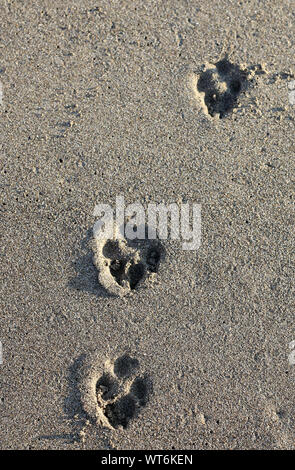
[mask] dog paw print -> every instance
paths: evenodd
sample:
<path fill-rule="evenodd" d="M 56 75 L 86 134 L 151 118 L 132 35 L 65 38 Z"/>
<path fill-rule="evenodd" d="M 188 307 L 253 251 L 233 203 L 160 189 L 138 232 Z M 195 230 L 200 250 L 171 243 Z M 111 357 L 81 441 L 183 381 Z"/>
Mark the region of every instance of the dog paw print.
<path fill-rule="evenodd" d="M 128 426 L 130 421 L 137 417 L 141 408 L 147 404 L 151 390 L 151 382 L 147 376 L 135 375 L 139 367 L 139 362 L 135 359 L 127 355 L 123 355 L 115 361 L 113 371 L 104 372 L 98 380 L 96 384 L 96 392 L 97 404 L 107 421 L 110 427 L 115 429 L 121 427 L 125 430 Z"/>
<path fill-rule="evenodd" d="M 241 70 L 239 66 L 231 63 L 225 58 L 216 63 L 207 65 L 197 81 L 197 90 L 201 95 L 203 103 L 209 115 L 213 117 L 217 115 L 222 118 L 232 111 L 237 105 L 239 95 L 246 89 L 247 83 L 247 73 L 245 70 Z"/>
<path fill-rule="evenodd" d="M 150 240 L 146 237 L 143 239 L 137 239 L 131 240 L 118 236 L 118 229 L 113 239 L 106 239 L 100 238 L 94 231 L 94 241 L 93 245 L 94 255 L 94 263 L 98 271 L 98 279 L 100 283 L 110 294 L 118 296 L 123 296 L 135 289 L 154 273 L 158 272 L 161 261 L 164 255 L 164 250 L 162 245 L 158 239 Z"/>

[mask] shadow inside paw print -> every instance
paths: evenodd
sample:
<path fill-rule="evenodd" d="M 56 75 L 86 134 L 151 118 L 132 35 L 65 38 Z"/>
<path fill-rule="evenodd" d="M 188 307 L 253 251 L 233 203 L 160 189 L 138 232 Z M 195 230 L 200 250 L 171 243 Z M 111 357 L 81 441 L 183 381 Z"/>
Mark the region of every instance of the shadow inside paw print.
<path fill-rule="evenodd" d="M 149 396 L 151 392 L 151 380 L 146 376 L 135 376 L 136 372 L 139 367 L 139 362 L 135 359 L 127 355 L 123 355 L 114 362 L 114 374 L 106 373 L 97 381 L 96 389 L 97 395 L 97 401 L 109 423 L 112 428 L 122 427 L 125 430 L 128 426 L 129 422 L 137 416 L 141 407 L 145 406 L 148 402 Z"/>
<path fill-rule="evenodd" d="M 96 391 L 98 396 L 100 394 L 102 399 L 105 400 L 109 400 L 114 399 L 119 390 L 119 389 L 118 385 L 116 381 L 111 375 L 106 373 L 99 379 L 96 385 Z"/>
<path fill-rule="evenodd" d="M 245 90 L 247 83 L 247 75 L 246 71 L 240 69 L 238 65 L 233 64 L 225 58 L 213 65 L 209 65 L 201 74 L 197 83 L 197 90 L 202 93 L 204 93 L 204 103 L 210 116 L 219 115 L 220 119 L 224 117 L 236 107 L 239 95 Z"/>
<path fill-rule="evenodd" d="M 131 357 L 127 355 L 123 355 L 116 360 L 114 364 L 114 372 L 117 377 L 121 378 L 128 377 L 135 373 L 139 366 L 139 363 L 137 359 L 131 358 Z"/>

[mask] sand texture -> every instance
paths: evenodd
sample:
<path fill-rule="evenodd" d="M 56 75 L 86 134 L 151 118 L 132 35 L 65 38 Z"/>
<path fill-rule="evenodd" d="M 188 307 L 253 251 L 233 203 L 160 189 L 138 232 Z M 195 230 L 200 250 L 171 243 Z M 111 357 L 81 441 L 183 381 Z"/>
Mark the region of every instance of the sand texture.
<path fill-rule="evenodd" d="M 0 334 L 4 362 L 0 365 L 0 449 L 295 449 L 294 204 L 295 38 L 295 2 L 287 0 L 146 1 L 38 0 L 1 0 L 0 5 L 0 83 L 1 229 L 2 240 Z M 157 241 L 99 240 L 93 236 L 94 210 L 96 203 L 115 205 L 116 196 L 124 196 L 126 204 L 175 203 L 187 201 L 201 205 L 202 225 L 201 246 L 196 250 L 184 250 L 180 240 Z"/>

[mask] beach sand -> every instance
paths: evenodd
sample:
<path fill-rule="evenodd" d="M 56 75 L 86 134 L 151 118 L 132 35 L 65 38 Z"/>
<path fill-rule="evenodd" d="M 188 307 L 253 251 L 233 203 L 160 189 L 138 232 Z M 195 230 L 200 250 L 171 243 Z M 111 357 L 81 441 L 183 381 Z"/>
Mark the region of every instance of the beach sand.
<path fill-rule="evenodd" d="M 0 111 L 2 246 L 0 339 L 4 357 L 0 369 L 0 445 L 2 449 L 295 449 L 294 385 L 295 371 L 291 358 L 294 336 L 294 131 L 295 108 L 291 86 L 295 76 L 294 3 L 287 0 L 206 1 L 40 1 L 1 1 L 0 74 L 3 95 Z M 127 203 L 178 203 L 182 201 L 201 205 L 202 227 L 201 244 L 198 250 L 183 250 L 181 240 L 164 240 L 159 268 L 133 289 L 116 292 L 99 284 L 92 233 L 96 203 L 115 205 L 116 197 L 122 195 Z M 138 259 L 148 266 L 145 256 L 139 249 Z"/>

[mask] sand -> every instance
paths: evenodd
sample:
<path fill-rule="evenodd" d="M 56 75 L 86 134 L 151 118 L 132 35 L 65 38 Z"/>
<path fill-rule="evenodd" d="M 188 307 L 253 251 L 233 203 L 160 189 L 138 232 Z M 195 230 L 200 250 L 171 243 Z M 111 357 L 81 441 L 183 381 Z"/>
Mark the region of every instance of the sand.
<path fill-rule="evenodd" d="M 0 78 L 3 93 L 0 114 L 2 238 L 0 339 L 4 355 L 0 370 L 0 445 L 2 449 L 295 449 L 294 387 L 295 375 L 293 352 L 295 336 L 294 321 L 294 98 L 294 3 L 288 0 L 206 1 L 40 1 L 1 1 Z M 95 267 L 92 233 L 96 203 L 114 204 L 118 195 L 123 195 L 127 204 L 188 201 L 202 206 L 202 235 L 199 250 L 183 250 L 180 240 L 163 241 L 165 253 L 157 270 L 132 289 L 117 292 L 101 284 L 100 261 Z M 138 260 L 147 260 L 139 249 Z"/>

